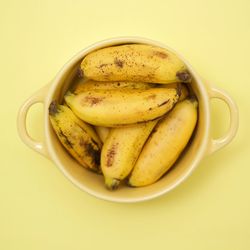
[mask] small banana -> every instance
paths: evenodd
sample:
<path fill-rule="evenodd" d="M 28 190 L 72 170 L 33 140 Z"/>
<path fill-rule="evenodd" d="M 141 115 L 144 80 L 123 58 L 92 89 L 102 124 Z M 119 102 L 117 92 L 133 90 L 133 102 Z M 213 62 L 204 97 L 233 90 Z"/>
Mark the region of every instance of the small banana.
<path fill-rule="evenodd" d="M 81 64 L 81 69 L 83 72 L 85 77 L 98 81 L 127 81 L 138 82 L 161 83 L 163 84 L 177 82 L 188 82 L 191 78 L 184 63 L 172 52 L 166 49 L 150 45 L 138 44 L 125 44 L 127 45 L 114 46 L 103 48 L 90 53 L 84 58 Z"/>
<path fill-rule="evenodd" d="M 72 111 L 68 107 L 63 105 L 58 105 L 54 100 L 49 107 L 49 115 L 52 126 L 62 144 L 71 155 L 84 167 L 88 169 L 92 170 L 96 172 L 100 172 L 100 156 L 102 144 L 100 140 L 91 126 L 85 123 L 74 115 Z"/>
<path fill-rule="evenodd" d="M 157 181 L 175 162 L 187 144 L 194 130 L 197 120 L 197 108 L 198 102 L 194 99 L 187 99 L 178 103 L 177 103 L 175 107 L 158 123 L 152 132 L 141 153 L 135 165 L 128 182 L 129 185 L 137 187 L 151 184 Z"/>
<path fill-rule="evenodd" d="M 141 82 L 103 82 L 90 80 L 86 81 L 84 79 L 81 81 L 77 82 L 77 83 L 74 87 L 73 93 L 76 94 L 78 94 L 84 91 L 86 91 L 94 89 L 112 90 L 113 89 L 148 89 L 153 87 L 155 85 L 153 84 Z"/>
<path fill-rule="evenodd" d="M 101 168 L 104 175 L 106 187 L 109 189 L 113 190 L 117 188 L 121 180 L 127 177 L 127 176 L 131 171 L 141 151 L 144 144 L 157 122 L 157 120 L 152 121 L 134 125 L 117 128 L 112 128 L 110 133 L 108 137 L 103 146 L 101 154 Z"/>
<path fill-rule="evenodd" d="M 111 130 L 107 127 L 97 126 L 95 126 L 95 129 L 99 137 L 103 143 L 105 142 L 107 138 L 110 131 Z"/>
<path fill-rule="evenodd" d="M 179 88 L 151 88 L 144 90 L 117 89 L 115 90 L 91 90 L 77 94 L 77 95 L 67 92 L 64 98 L 67 104 L 79 118 L 93 125 L 109 127 L 113 127 L 123 125 L 143 122 L 156 119 L 169 111 L 174 105 L 178 101 L 180 93 Z"/>

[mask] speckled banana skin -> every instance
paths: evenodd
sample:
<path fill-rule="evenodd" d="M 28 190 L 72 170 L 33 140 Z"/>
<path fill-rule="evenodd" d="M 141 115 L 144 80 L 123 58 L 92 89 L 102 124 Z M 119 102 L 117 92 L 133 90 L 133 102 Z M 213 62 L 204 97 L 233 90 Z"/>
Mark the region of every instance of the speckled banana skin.
<path fill-rule="evenodd" d="M 130 124 L 143 122 L 156 119 L 171 110 L 179 98 L 180 92 L 179 88 L 152 88 L 144 90 L 137 89 L 135 90 L 126 89 L 106 90 L 91 90 L 80 93 L 76 95 L 69 92 L 64 97 L 67 104 L 79 118 L 93 125 L 108 127 L 113 127 Z"/>
<path fill-rule="evenodd" d="M 187 144 L 194 130 L 197 120 L 197 108 L 198 102 L 194 99 L 187 99 L 178 103 L 177 103 L 175 107 L 157 124 L 146 143 L 136 163 L 130 176 L 128 184 L 137 187 L 149 185 L 157 181 L 175 162 Z"/>
<path fill-rule="evenodd" d="M 49 107 L 49 115 L 52 126 L 62 144 L 71 155 L 84 167 L 88 169 L 96 172 L 100 172 L 100 156 L 102 144 L 99 138 L 93 128 L 89 125 L 85 123 L 77 117 L 74 114 L 67 106 L 63 105 L 58 105 L 54 100 Z"/>
<path fill-rule="evenodd" d="M 117 188 L 121 180 L 127 177 L 131 171 L 141 151 L 144 144 L 157 122 L 157 120 L 148 122 L 129 126 L 118 128 L 112 128 L 109 135 L 104 144 L 102 149 L 101 156 L 101 168 L 105 179 L 105 183 L 107 188 L 113 190 Z"/>
<path fill-rule="evenodd" d="M 137 44 L 129 44 L 117 46 L 107 47 L 90 53 L 84 58 L 81 64 L 81 68 L 85 77 L 98 81 L 125 81 L 140 82 L 159 83 L 163 84 L 177 82 L 185 82 L 190 81 L 190 76 L 184 63 L 173 53 L 165 49 L 158 47 L 149 45 Z"/>

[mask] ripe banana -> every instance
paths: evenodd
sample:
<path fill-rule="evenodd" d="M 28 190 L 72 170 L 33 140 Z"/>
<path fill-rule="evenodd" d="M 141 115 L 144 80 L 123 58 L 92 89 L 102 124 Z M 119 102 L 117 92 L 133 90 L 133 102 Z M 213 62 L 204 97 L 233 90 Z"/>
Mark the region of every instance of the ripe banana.
<path fill-rule="evenodd" d="M 127 177 L 127 176 L 131 171 L 141 151 L 143 146 L 149 135 L 158 121 L 158 120 L 152 121 L 134 125 L 117 128 L 112 128 L 110 133 L 108 137 L 103 146 L 101 154 L 101 168 L 104 175 L 106 187 L 109 189 L 113 190 L 117 188 L 121 180 Z"/>
<path fill-rule="evenodd" d="M 105 142 L 107 138 L 110 131 L 111 130 L 107 127 L 97 126 L 95 126 L 95 129 L 99 137 L 103 143 Z"/>
<path fill-rule="evenodd" d="M 128 44 L 119 46 L 107 47 L 90 53 L 82 60 L 81 67 L 85 77 L 98 81 L 127 81 L 138 82 L 161 83 L 163 84 L 177 82 L 185 82 L 190 81 L 191 78 L 184 63 L 172 52 L 162 48 L 154 46 L 141 44 Z"/>
<path fill-rule="evenodd" d="M 96 172 L 100 172 L 100 156 L 102 144 L 100 140 L 91 126 L 85 123 L 74 115 L 72 111 L 66 106 L 57 104 L 54 100 L 49 107 L 49 115 L 52 126 L 62 144 L 71 155 L 83 166 L 88 169 L 92 170 Z"/>
<path fill-rule="evenodd" d="M 156 119 L 169 111 L 179 99 L 180 91 L 178 87 L 177 89 L 171 88 L 153 88 L 145 90 L 132 90 L 128 89 L 118 90 L 91 90 L 75 95 L 68 91 L 64 97 L 67 104 L 79 118 L 91 124 L 99 126 L 113 127 L 123 125 L 143 122 Z"/>
<path fill-rule="evenodd" d="M 153 84 L 141 82 L 104 82 L 89 80 L 85 82 L 84 80 L 81 81 L 77 82 L 77 83 L 74 88 L 73 92 L 74 94 L 78 94 L 84 91 L 86 91 L 94 89 L 101 89 L 105 90 L 120 89 L 148 89 L 153 87 L 155 85 Z"/>
<path fill-rule="evenodd" d="M 187 99 L 175 105 L 171 112 L 157 124 L 145 145 L 135 165 L 128 182 L 129 185 L 137 187 L 151 184 L 155 182 L 173 165 L 187 144 L 194 130 L 197 120 L 197 108 L 198 102 L 194 99 Z"/>

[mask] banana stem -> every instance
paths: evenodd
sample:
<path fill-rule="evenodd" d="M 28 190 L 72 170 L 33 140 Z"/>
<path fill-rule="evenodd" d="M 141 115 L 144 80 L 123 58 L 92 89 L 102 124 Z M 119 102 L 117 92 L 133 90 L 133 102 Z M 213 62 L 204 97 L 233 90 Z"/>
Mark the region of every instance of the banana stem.
<path fill-rule="evenodd" d="M 106 187 L 110 190 L 116 190 L 118 187 L 120 183 L 120 180 L 114 178 L 106 177 L 105 178 L 105 183 Z"/>

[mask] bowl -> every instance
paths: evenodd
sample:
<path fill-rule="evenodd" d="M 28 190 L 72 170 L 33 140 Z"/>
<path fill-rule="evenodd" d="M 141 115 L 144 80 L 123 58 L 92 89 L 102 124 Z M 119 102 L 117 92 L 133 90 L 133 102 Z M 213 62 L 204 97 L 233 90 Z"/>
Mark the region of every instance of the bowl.
<path fill-rule="evenodd" d="M 130 203 L 148 200 L 155 198 L 167 193 L 175 188 L 187 178 L 194 170 L 203 158 L 211 154 L 225 146 L 233 139 L 236 134 L 238 126 L 238 112 L 236 104 L 226 92 L 217 88 L 201 78 L 195 71 L 191 65 L 177 52 L 162 43 L 145 38 L 137 37 L 117 37 L 98 42 L 84 49 L 71 58 L 62 68 L 51 82 L 40 89 L 24 102 L 19 111 L 17 121 L 17 125 L 19 136 L 25 144 L 36 151 L 54 162 L 61 171 L 71 182 L 82 190 L 98 198 L 115 202 L 126 202 Z M 148 186 L 137 188 L 122 186 L 117 190 L 112 192 L 105 188 L 103 180 L 103 176 L 93 173 L 85 169 L 76 162 L 66 151 L 59 141 L 51 126 L 49 118 L 48 108 L 52 100 L 56 100 L 61 102 L 65 93 L 69 87 L 78 70 L 81 61 L 88 53 L 104 47 L 131 43 L 148 44 L 165 48 L 175 53 L 186 65 L 193 79 L 191 86 L 199 102 L 198 115 L 198 122 L 190 143 L 181 156 L 168 173 L 163 176 L 160 180 L 153 184 Z M 230 121 L 229 128 L 226 134 L 220 138 L 214 139 L 211 135 L 211 114 L 210 116 L 211 100 L 214 98 L 222 100 L 228 107 L 230 111 Z M 27 131 L 26 124 L 27 113 L 31 106 L 37 103 L 43 103 L 45 112 L 44 115 L 44 140 L 39 142 L 33 139 Z"/>

